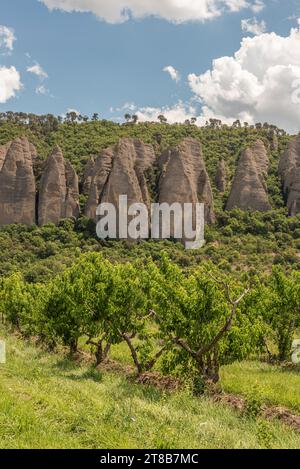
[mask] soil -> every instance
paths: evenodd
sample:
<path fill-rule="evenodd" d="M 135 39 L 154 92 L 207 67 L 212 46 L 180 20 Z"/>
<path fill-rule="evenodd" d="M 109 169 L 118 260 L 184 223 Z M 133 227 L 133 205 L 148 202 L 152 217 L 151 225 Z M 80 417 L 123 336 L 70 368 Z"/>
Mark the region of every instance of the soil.
<path fill-rule="evenodd" d="M 300 432 L 300 415 L 294 414 L 288 409 L 283 407 L 277 406 L 271 406 L 263 405 L 262 410 L 262 416 L 268 420 L 279 420 L 283 423 L 294 429 L 295 431 Z M 220 402 L 229 405 L 240 412 L 244 412 L 246 405 L 246 401 L 241 397 L 229 394 L 220 394 L 213 397 L 214 402 Z"/>

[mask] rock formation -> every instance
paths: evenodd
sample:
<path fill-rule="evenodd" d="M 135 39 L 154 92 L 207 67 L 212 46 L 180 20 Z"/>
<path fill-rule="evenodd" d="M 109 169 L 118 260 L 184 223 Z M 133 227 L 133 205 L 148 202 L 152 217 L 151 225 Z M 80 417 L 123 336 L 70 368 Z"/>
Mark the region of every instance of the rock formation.
<path fill-rule="evenodd" d="M 247 211 L 259 211 L 263 212 L 271 209 L 271 206 L 268 197 L 266 182 L 266 177 L 268 173 L 269 165 L 269 161 L 266 149 L 263 142 L 261 140 L 257 140 L 251 147 L 243 151 L 239 160 L 237 169 L 232 186 L 230 195 L 227 203 L 226 210 L 230 210 L 237 208 Z"/>
<path fill-rule="evenodd" d="M 46 161 L 40 183 L 38 213 L 38 222 L 40 226 L 50 223 L 57 224 L 62 219 L 79 216 L 79 199 L 78 178 L 72 166 L 69 161 L 65 160 L 58 145 L 49 156 Z"/>
<path fill-rule="evenodd" d="M 287 148 L 281 157 L 279 165 L 279 173 L 282 180 L 284 193 L 286 197 L 287 201 L 287 205 L 290 216 L 294 216 L 300 213 L 300 135 L 290 141 Z"/>
<path fill-rule="evenodd" d="M 119 195 L 127 195 L 127 204 L 140 203 L 146 204 L 149 209 L 152 201 L 147 180 L 147 173 L 157 169 L 159 178 L 154 201 L 171 205 L 176 202 L 180 204 L 204 202 L 206 223 L 213 223 L 215 219 L 212 189 L 203 158 L 201 144 L 197 139 L 186 138 L 176 147 L 165 150 L 157 160 L 152 146 L 134 138 L 123 138 L 115 145 L 101 152 L 100 156 L 91 159 L 86 165 L 82 190 L 83 194 L 88 196 L 84 215 L 97 221 L 96 211 L 99 203 L 110 203 L 119 209 Z M 19 223 L 44 225 L 48 223 L 57 224 L 61 219 L 79 216 L 79 197 L 78 178 L 71 164 L 64 158 L 60 148 L 56 147 L 45 162 L 39 184 L 38 210 L 36 210 L 36 183 L 34 173 L 37 167 L 37 151 L 24 136 L 0 147 L 0 225 Z M 265 144 L 258 139 L 254 144 L 241 153 L 226 209 L 238 208 L 242 210 L 265 211 L 272 209 L 268 197 L 266 182 L 269 166 L 269 161 Z M 300 135 L 290 142 L 280 161 L 279 172 L 283 183 L 289 214 L 294 215 L 300 213 Z M 226 163 L 220 159 L 215 177 L 216 186 L 221 193 L 226 192 L 227 180 Z"/>
<path fill-rule="evenodd" d="M 148 190 L 145 176 L 145 172 L 152 167 L 155 160 L 155 155 L 152 146 L 144 143 L 137 139 L 123 138 L 114 146 L 103 151 L 99 157 L 95 160 L 94 169 L 94 175 L 90 184 L 90 191 L 85 212 L 86 216 L 96 220 L 96 210 L 99 203 L 110 203 L 117 207 L 119 206 L 119 195 L 127 195 L 128 206 L 134 203 L 143 203 L 150 206 L 150 196 Z"/>
<path fill-rule="evenodd" d="M 34 160 L 36 157 L 36 150 L 32 144 L 30 144 L 26 137 L 21 137 L 1 147 L 0 148 L 0 225 L 13 224 L 24 224 L 31 225 L 35 223 L 36 186 L 33 168 Z"/>
<path fill-rule="evenodd" d="M 5 160 L 7 153 L 8 150 L 11 145 L 12 142 L 10 142 L 6 144 L 1 146 L 0 149 L 0 172 L 2 168 L 5 161 Z"/>
<path fill-rule="evenodd" d="M 215 176 L 215 182 L 216 186 L 219 191 L 219 192 L 223 193 L 226 191 L 227 183 L 227 172 L 225 163 L 223 159 L 221 159 L 218 164 L 217 170 Z"/>
<path fill-rule="evenodd" d="M 159 203 L 167 203 L 171 204 L 175 202 L 184 203 L 204 203 L 205 207 L 205 219 L 206 223 L 213 223 L 215 220 L 212 191 L 210 181 L 203 158 L 201 145 L 198 140 L 191 138 L 185 138 L 178 147 L 166 150 L 162 155 L 159 162 L 161 173 L 159 184 Z"/>

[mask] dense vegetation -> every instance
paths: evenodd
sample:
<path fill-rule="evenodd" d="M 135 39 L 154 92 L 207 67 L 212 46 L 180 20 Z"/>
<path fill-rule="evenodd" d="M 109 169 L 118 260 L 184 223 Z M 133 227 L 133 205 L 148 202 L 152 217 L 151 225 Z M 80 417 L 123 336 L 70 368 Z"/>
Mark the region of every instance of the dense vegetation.
<path fill-rule="evenodd" d="M 177 267 L 164 253 L 156 263 L 151 260 L 112 264 L 100 254 L 92 253 L 81 256 L 73 266 L 43 285 L 26 283 L 18 272 L 2 279 L 0 289 L 0 309 L 3 321 L 25 336 L 34 336 L 52 350 L 59 344 L 69 347 L 71 355 L 77 352 L 80 341 L 84 338 L 86 344 L 93 348 L 96 366 L 107 358 L 111 348 L 123 342 L 127 344 L 137 373 L 141 374 L 151 370 L 159 362 L 159 368 L 163 373 L 179 375 L 193 381 L 196 388 L 202 389 L 207 381 L 218 383 L 220 366 L 226 364 L 259 355 L 264 351 L 282 361 L 289 359 L 294 334 L 300 326 L 300 272 L 292 272 L 287 275 L 277 267 L 270 276 L 260 277 L 244 274 L 239 281 L 222 273 L 210 264 L 188 270 Z"/>
<path fill-rule="evenodd" d="M 288 219 L 277 174 L 278 159 L 289 138 L 284 131 L 268 124 L 259 124 L 252 126 L 238 122 L 230 127 L 217 120 L 210 120 L 205 127 L 198 128 L 191 120 L 183 124 L 169 125 L 161 118 L 159 123 L 139 123 L 130 116 L 125 117 L 127 121 L 124 125 L 100 119 L 96 113 L 91 119 L 70 112 L 64 119 L 50 115 L 38 116 L 31 114 L 9 112 L 0 114 L 0 144 L 6 143 L 14 138 L 25 134 L 37 148 L 39 156 L 36 166 L 36 172 L 39 177 L 42 163 L 56 143 L 62 147 L 65 157 L 70 160 L 78 172 L 82 181 L 85 163 L 93 155 L 97 155 L 104 148 L 118 141 L 119 137 L 134 136 L 152 144 L 157 154 L 166 147 L 177 144 L 183 137 L 192 136 L 201 141 L 205 160 L 212 182 L 217 215 L 217 222 L 215 226 L 207 228 L 206 237 L 207 243 L 205 248 L 199 252 L 188 253 L 178 244 L 165 242 L 163 247 L 174 261 L 183 266 L 197 265 L 201 260 L 210 260 L 225 271 L 237 272 L 252 269 L 270 271 L 273 265 L 278 264 L 288 268 L 299 269 L 300 263 L 300 216 Z M 95 237 L 95 227 L 91 221 L 82 218 L 77 221 L 62 222 L 59 227 L 49 226 L 43 228 L 16 226 L 0 228 L 0 274 L 5 275 L 20 270 L 28 281 L 41 282 L 70 266 L 82 251 L 101 251 L 107 258 L 118 261 L 151 255 L 156 258 L 161 248 L 158 243 L 144 242 L 137 246 L 129 246 L 125 243 L 100 243 Z M 236 162 L 241 150 L 258 138 L 263 139 L 270 149 L 271 167 L 268 180 L 269 192 L 273 206 L 273 211 L 266 214 L 252 214 L 235 211 L 231 213 L 222 211 L 228 193 L 221 195 L 214 186 L 214 177 L 219 159 L 224 158 L 231 178 L 235 172 Z M 278 150 L 272 150 L 272 142 L 275 134 L 278 143 Z M 155 183 L 155 174 L 149 174 L 149 183 Z"/>
<path fill-rule="evenodd" d="M 264 214 L 256 213 L 252 214 L 236 211 L 230 213 L 224 212 L 219 215 L 217 225 L 206 228 L 206 244 L 203 249 L 195 251 L 187 251 L 181 244 L 170 241 L 159 242 L 153 241 L 143 241 L 136 245 L 118 241 L 101 242 L 96 238 L 94 223 L 85 218 L 74 220 L 62 221 L 59 226 L 49 225 L 44 227 L 13 225 L 0 228 L 0 274 L 5 276 L 17 271 L 22 272 L 26 280 L 33 283 L 46 281 L 72 264 L 82 252 L 100 252 L 108 259 L 115 262 L 151 257 L 156 260 L 162 250 L 166 251 L 171 259 L 179 265 L 187 268 L 198 265 L 203 261 L 210 261 L 220 269 L 235 276 L 239 276 L 240 272 L 252 270 L 266 272 L 270 272 L 273 265 L 278 265 L 287 270 L 300 270 L 300 216 L 292 218 L 287 217 L 284 209 Z"/>

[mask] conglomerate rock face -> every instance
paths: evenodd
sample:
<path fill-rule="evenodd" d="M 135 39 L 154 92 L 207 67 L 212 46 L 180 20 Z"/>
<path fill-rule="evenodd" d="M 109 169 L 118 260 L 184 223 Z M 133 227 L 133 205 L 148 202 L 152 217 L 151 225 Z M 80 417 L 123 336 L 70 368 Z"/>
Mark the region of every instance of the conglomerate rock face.
<path fill-rule="evenodd" d="M 79 213 L 79 196 L 78 179 L 77 175 L 69 161 L 64 159 L 61 149 L 57 145 L 52 153 L 48 157 L 45 164 L 40 183 L 38 211 L 38 222 L 40 226 L 50 223 L 56 224 L 62 219 L 74 217 L 78 217 Z"/>
<path fill-rule="evenodd" d="M 156 201 L 160 203 L 167 203 L 171 205 L 175 202 L 180 204 L 204 202 L 206 221 L 211 224 L 215 219 L 213 207 L 213 197 L 210 182 L 202 156 L 201 144 L 196 140 L 187 138 L 177 147 L 165 151 L 157 161 L 153 147 L 137 139 L 123 138 L 116 145 L 103 151 L 93 164 L 93 177 L 89 182 L 90 170 L 87 171 L 84 186 L 89 185 L 90 189 L 85 211 L 87 217 L 97 220 L 97 208 L 100 203 L 109 203 L 116 207 L 118 216 L 119 196 L 126 195 L 128 207 L 135 203 L 143 203 L 148 209 L 150 214 L 151 197 L 149 191 L 146 177 L 148 172 L 157 162 L 160 175 L 156 195 Z"/>
<path fill-rule="evenodd" d="M 143 203 L 149 208 L 151 202 L 145 175 L 146 171 L 152 167 L 155 161 L 155 154 L 151 145 L 145 144 L 141 141 L 137 139 L 123 138 L 114 146 L 103 151 L 95 161 L 93 170 L 94 174 L 89 184 L 90 189 L 85 211 L 86 216 L 95 220 L 97 219 L 96 210 L 100 203 L 112 203 L 117 209 L 119 206 L 119 196 L 123 195 L 127 195 L 127 202 L 129 206 L 135 203 Z"/>
<path fill-rule="evenodd" d="M 126 195 L 128 207 L 135 203 L 143 203 L 149 210 L 152 202 L 172 204 L 190 204 L 205 203 L 205 223 L 213 223 L 215 219 L 213 195 L 209 176 L 204 163 L 201 144 L 198 140 L 187 137 L 178 146 L 169 148 L 156 157 L 153 147 L 135 138 L 123 138 L 116 144 L 102 151 L 99 156 L 90 160 L 85 168 L 82 192 L 87 198 L 84 215 L 96 221 L 100 218 L 95 214 L 100 203 L 112 203 L 119 214 L 119 196 Z M 34 174 L 39 163 L 36 149 L 25 136 L 0 146 L 0 225 L 13 224 L 38 224 L 42 226 L 48 223 L 58 224 L 61 219 L 76 217 L 80 215 L 78 177 L 70 162 L 65 159 L 59 147 L 55 148 L 44 163 L 41 179 L 37 181 Z M 269 167 L 268 153 L 263 141 L 258 140 L 241 153 L 227 203 L 226 210 L 237 208 L 247 211 L 267 211 L 271 209 L 266 183 Z M 300 214 L 300 134 L 290 141 L 280 160 L 279 171 L 290 216 Z M 215 182 L 217 189 L 223 194 L 228 187 L 226 161 L 220 160 L 216 171 Z M 149 189 L 149 175 L 156 178 L 156 187 Z"/>
<path fill-rule="evenodd" d="M 175 201 L 181 204 L 188 203 L 204 203 L 206 223 L 213 223 L 215 219 L 212 190 L 210 181 L 203 158 L 201 145 L 198 140 L 191 138 L 186 138 L 176 147 L 166 150 L 161 156 L 159 163 L 161 173 L 158 191 L 159 199 L 159 203 L 164 203 L 173 204 Z"/>
<path fill-rule="evenodd" d="M 226 209 L 229 210 L 236 208 L 247 211 L 259 211 L 264 212 L 270 210 L 271 206 L 269 200 L 266 182 L 269 166 L 269 160 L 265 146 L 261 140 L 257 140 L 251 147 L 243 151 L 239 160 L 236 173 L 233 182 L 230 195 L 227 204 Z"/>
<path fill-rule="evenodd" d="M 37 154 L 33 145 L 24 137 L 15 140 L 1 147 L 0 148 L 0 225 L 15 224 L 25 224 L 30 225 L 35 224 L 36 188 L 33 166 Z"/>
<path fill-rule="evenodd" d="M 281 157 L 279 165 L 279 174 L 282 180 L 284 193 L 286 197 L 287 202 L 286 202 L 290 216 L 294 216 L 300 213 L 300 135 L 290 141 L 287 148 Z"/>

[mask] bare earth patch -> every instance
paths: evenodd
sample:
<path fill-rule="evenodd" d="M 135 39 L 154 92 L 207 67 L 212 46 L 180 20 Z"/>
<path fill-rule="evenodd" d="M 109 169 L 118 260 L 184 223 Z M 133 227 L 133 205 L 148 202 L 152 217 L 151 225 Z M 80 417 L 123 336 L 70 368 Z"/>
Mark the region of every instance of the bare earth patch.
<path fill-rule="evenodd" d="M 295 431 L 300 432 L 300 415 L 293 414 L 289 409 L 283 407 L 275 406 L 271 406 L 263 405 L 262 410 L 262 414 L 265 418 L 269 420 L 273 420 L 278 419 L 283 423 L 294 429 Z M 218 402 L 225 403 L 229 405 L 240 412 L 244 412 L 246 405 L 246 400 L 238 396 L 227 394 L 220 394 L 213 397 L 214 402 Z"/>

